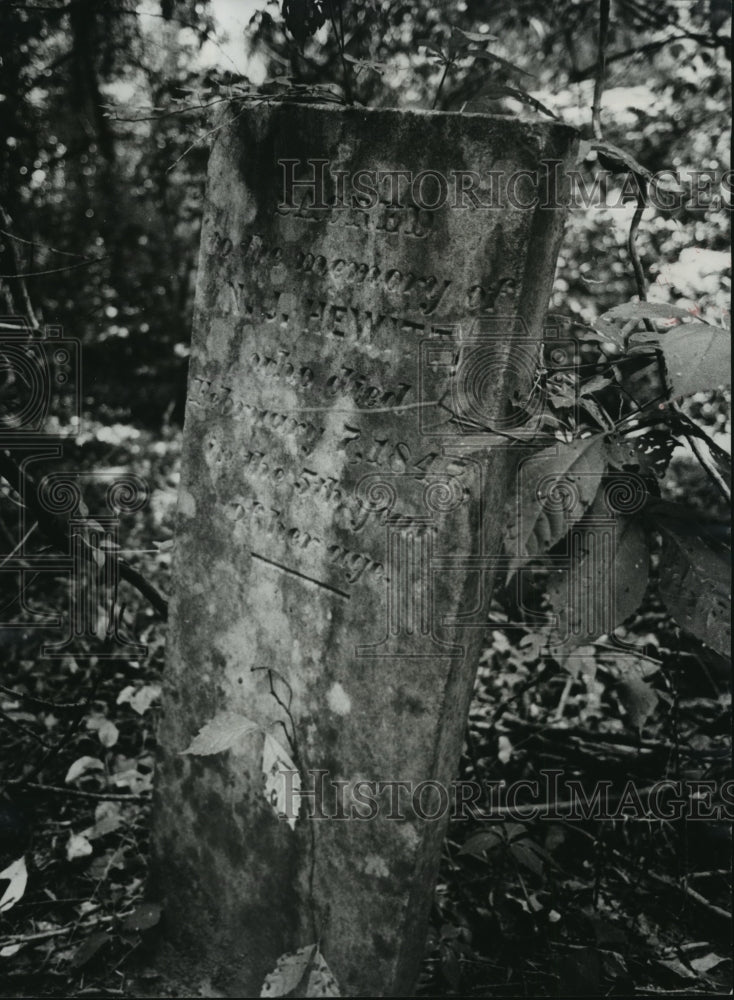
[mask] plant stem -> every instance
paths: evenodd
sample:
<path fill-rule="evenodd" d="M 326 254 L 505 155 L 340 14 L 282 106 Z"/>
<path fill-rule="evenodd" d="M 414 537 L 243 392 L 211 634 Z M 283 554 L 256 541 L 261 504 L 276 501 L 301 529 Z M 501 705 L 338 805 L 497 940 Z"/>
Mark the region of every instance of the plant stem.
<path fill-rule="evenodd" d="M 432 106 L 432 110 L 435 110 L 439 99 L 440 94 L 447 76 L 451 61 L 447 60 L 446 64 L 445 62 L 443 73 L 439 82 L 438 86 Z"/>
<path fill-rule="evenodd" d="M 341 27 L 341 33 L 338 27 L 334 11 L 334 0 L 329 0 L 328 5 L 330 19 L 337 43 L 338 48 L 342 65 L 344 82 L 344 90 L 345 98 L 348 104 L 354 104 L 354 99 L 352 91 L 349 71 L 345 56 L 342 0 L 337 0 L 339 7 L 339 24 Z"/>
<path fill-rule="evenodd" d="M 610 8 L 610 0 L 600 0 L 599 7 L 599 29 L 595 83 L 592 110 L 592 131 L 594 138 L 598 140 L 602 140 L 601 115 L 601 102 L 604 86 L 606 59 L 606 47 L 609 24 Z"/>

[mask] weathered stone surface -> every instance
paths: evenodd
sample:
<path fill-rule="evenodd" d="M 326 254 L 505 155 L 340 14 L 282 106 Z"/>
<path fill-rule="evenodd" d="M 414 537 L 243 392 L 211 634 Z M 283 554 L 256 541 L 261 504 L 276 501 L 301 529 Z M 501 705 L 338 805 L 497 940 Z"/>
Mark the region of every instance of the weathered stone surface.
<path fill-rule="evenodd" d="M 496 206 L 514 170 L 537 171 L 541 160 L 568 161 L 575 140 L 570 128 L 472 115 L 272 105 L 228 109 L 213 143 L 203 233 L 186 425 L 154 840 L 169 952 L 188 982 L 201 975 L 231 996 L 256 996 L 281 955 L 317 941 L 345 996 L 409 995 L 419 963 L 447 811 L 425 788 L 421 807 L 444 814 L 433 822 L 417 815 L 404 791 L 394 819 L 384 791 L 373 819 L 314 818 L 280 819 L 263 794 L 262 757 L 266 731 L 288 752 L 308 788 L 313 768 L 327 772 L 322 813 L 335 814 L 333 783 L 342 781 L 344 809 L 351 810 L 355 781 L 452 782 L 457 767 L 499 537 L 498 512 L 512 479 L 513 453 L 492 429 L 514 427 L 507 405 L 522 388 L 529 342 L 539 337 L 562 228 L 562 210 Z M 229 750 L 208 756 L 181 756 L 199 730 L 221 712 L 239 713 L 261 727 Z M 373 199 L 367 171 L 412 171 L 382 183 Z M 526 177 L 515 193 L 528 204 L 534 182 Z M 495 207 L 477 207 L 469 189 L 495 199 Z M 296 183 L 323 175 L 324 193 Z"/>

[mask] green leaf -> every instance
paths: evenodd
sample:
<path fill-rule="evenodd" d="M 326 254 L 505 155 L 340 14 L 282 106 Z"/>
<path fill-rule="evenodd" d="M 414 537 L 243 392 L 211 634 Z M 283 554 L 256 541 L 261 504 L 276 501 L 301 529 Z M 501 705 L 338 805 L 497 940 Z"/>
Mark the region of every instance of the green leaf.
<path fill-rule="evenodd" d="M 218 713 L 210 722 L 205 724 L 194 738 L 187 749 L 180 752 L 180 755 L 189 755 L 206 756 L 223 752 L 234 747 L 244 737 L 261 728 L 254 722 L 238 713 L 222 711 Z"/>
<path fill-rule="evenodd" d="M 727 657 L 731 656 L 731 555 L 727 547 L 710 545 L 701 537 L 691 533 L 683 534 L 676 530 L 674 519 L 664 518 L 657 522 L 664 542 L 660 564 L 660 594 L 669 611 L 681 627 L 691 632 L 718 652 Z"/>
<path fill-rule="evenodd" d="M 676 327 L 669 331 L 661 343 L 661 347 L 675 396 L 689 395 L 695 392 L 714 388 L 721 385 L 727 386 L 731 385 L 731 332 L 725 329 L 696 323 Z"/>
<path fill-rule="evenodd" d="M 571 570 L 560 569 L 550 572 L 547 592 L 550 605 L 559 623 L 552 629 L 553 655 L 563 664 L 577 646 L 587 645 L 603 634 L 607 634 L 637 610 L 645 594 L 649 571 L 649 548 L 642 518 L 634 515 L 615 514 L 613 525 L 606 526 L 603 522 L 612 519 L 603 495 L 599 493 L 587 515 L 571 532 Z"/>
<path fill-rule="evenodd" d="M 537 555 L 545 555 L 582 517 L 596 496 L 605 468 L 605 448 L 603 435 L 596 435 L 566 444 L 559 443 L 546 449 L 522 466 L 522 491 L 511 507 L 504 534 L 505 549 L 509 555 L 517 557 L 510 574 Z"/>

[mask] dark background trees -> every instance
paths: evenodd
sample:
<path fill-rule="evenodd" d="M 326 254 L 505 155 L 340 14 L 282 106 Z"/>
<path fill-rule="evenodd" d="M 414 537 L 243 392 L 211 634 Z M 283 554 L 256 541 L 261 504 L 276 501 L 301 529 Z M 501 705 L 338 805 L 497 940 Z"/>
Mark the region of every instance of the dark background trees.
<path fill-rule="evenodd" d="M 443 3 L 366 2 L 341 4 L 297 3 L 281 4 L 251 4 L 254 19 L 240 49 L 251 53 L 253 82 L 241 74 L 221 36 L 226 3 L 174 0 L 142 5 L 126 0 L 0 0 L 0 311 L 36 330 L 55 324 L 82 344 L 82 421 L 72 425 L 63 407 L 50 416 L 66 433 L 62 467 L 75 474 L 107 468 L 132 472 L 148 481 L 150 503 L 121 521 L 122 554 L 166 590 L 211 106 L 259 86 L 271 97 L 354 99 L 369 104 L 531 115 L 556 114 L 592 140 L 591 109 L 597 76 L 600 6 L 596 0 Z M 148 656 L 93 660 L 104 647 L 107 617 L 101 609 L 99 635 L 81 641 L 74 660 L 39 656 L 50 631 L 38 619 L 68 605 L 68 581 L 25 577 L 27 601 L 17 603 L 18 575 L 3 576 L 2 772 L 9 803 L 31 818 L 30 883 L 24 898 L 0 918 L 0 962 L 7 963 L 12 994 L 80 990 L 87 981 L 119 989 L 117 966 L 128 951 L 145 954 L 143 936 L 157 915 L 138 910 L 146 861 L 145 802 L 75 796 L 73 792 L 145 797 L 150 789 L 156 682 L 163 658 L 164 629 L 154 608 L 128 583 L 121 586 L 125 634 L 148 644 Z M 451 831 L 424 986 L 432 992 L 505 988 L 512 993 L 684 988 L 711 992 L 725 977 L 722 924 L 726 899 L 723 827 L 706 838 L 701 827 L 601 831 L 590 824 L 586 849 L 566 831 L 504 829 L 490 860 L 457 854 L 466 831 Z M 519 777 L 559 759 L 580 774 L 650 777 L 686 768 L 705 778 L 724 774 L 730 690 L 727 665 L 699 640 L 682 634 L 653 595 L 628 628 L 639 640 L 638 678 L 631 680 L 614 657 L 596 648 L 587 671 L 575 677 L 540 657 L 529 633 L 500 630 L 510 609 L 499 599 L 480 677 L 464 767 L 464 776 Z M 603 138 L 650 171 L 680 171 L 670 209 L 645 212 L 635 241 L 652 300 L 689 309 L 715 325 L 729 324 L 729 217 L 720 182 L 729 165 L 731 31 L 728 5 L 720 0 L 653 3 L 617 0 L 611 8 L 601 118 Z M 572 210 L 551 307 L 574 327 L 588 328 L 600 315 L 640 293 L 626 242 L 637 202 Z M 707 526 L 725 517 L 725 504 L 679 426 L 650 430 L 669 445 L 659 489 L 664 499 L 687 502 Z M 714 387 L 684 399 L 680 409 L 722 447 L 728 447 L 729 395 Z M 1 559 L 19 544 L 21 482 L 7 480 L 0 498 Z M 0 366 L 0 416 L 9 427 L 20 388 L 9 365 Z M 579 168 L 589 185 L 610 160 L 587 145 Z M 539 845 L 558 868 L 532 856 L 511 848 L 515 840 Z M 658 882 L 644 883 L 652 908 L 633 890 L 656 859 Z M 95 763 L 65 783 L 70 767 L 86 757 Z M 30 545 L 47 552 L 50 541 L 36 528 Z M 609 175 L 608 190 L 619 191 L 625 176 Z M 92 485 L 84 503 L 92 510 L 100 488 Z M 10 841 L 21 826 L 9 811 Z M 652 770 L 640 737 L 652 745 Z"/>

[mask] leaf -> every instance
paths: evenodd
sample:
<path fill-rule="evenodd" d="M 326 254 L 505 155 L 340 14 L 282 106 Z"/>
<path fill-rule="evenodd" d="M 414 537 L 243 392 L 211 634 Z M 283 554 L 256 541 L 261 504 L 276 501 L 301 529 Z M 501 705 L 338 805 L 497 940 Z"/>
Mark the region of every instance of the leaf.
<path fill-rule="evenodd" d="M 83 835 L 89 840 L 94 840 L 116 831 L 122 823 L 122 817 L 120 803 L 112 801 L 104 801 L 99 804 L 95 810 L 95 822 L 93 826 L 83 831 Z"/>
<path fill-rule="evenodd" d="M 160 697 L 162 688 L 158 685 L 145 685 L 138 689 L 131 685 L 124 688 L 117 697 L 117 704 L 129 703 L 131 707 L 137 714 L 142 715 L 149 709 L 153 701 Z"/>
<path fill-rule="evenodd" d="M 102 761 L 97 758 L 89 756 L 82 756 L 71 765 L 65 777 L 65 783 L 72 783 L 85 774 L 92 770 L 99 770 L 104 771 L 104 765 Z"/>
<path fill-rule="evenodd" d="M 340 997 L 341 993 L 335 978 L 322 955 L 317 945 L 313 944 L 300 949 L 294 953 L 284 955 L 279 958 L 275 968 L 266 978 L 261 989 L 260 997 Z"/>
<path fill-rule="evenodd" d="M 152 772 L 142 773 L 136 768 L 131 768 L 117 772 L 109 777 L 109 784 L 116 788 L 122 788 L 127 787 L 132 794 L 140 794 L 151 790 L 152 786 Z"/>
<path fill-rule="evenodd" d="M 605 467 L 603 435 L 597 435 L 567 444 L 559 444 L 546 449 L 522 466 L 522 490 L 510 513 L 510 518 L 505 530 L 505 547 L 508 554 L 517 557 L 512 571 L 537 555 L 544 555 L 581 519 L 597 493 Z"/>
<path fill-rule="evenodd" d="M 616 435 L 608 435 L 605 444 L 606 456 L 611 468 L 621 471 L 638 471 L 644 474 L 662 475 L 676 445 L 666 426 L 659 431 L 656 438 L 654 429 L 647 428 L 644 433 L 633 438 Z M 664 460 L 660 467 L 661 456 Z"/>
<path fill-rule="evenodd" d="M 726 960 L 712 952 L 698 958 L 692 959 L 689 964 L 696 972 L 704 974 L 708 972 L 715 967 Z"/>
<path fill-rule="evenodd" d="M 543 872 L 542 849 L 528 839 L 514 841 L 510 846 L 510 851 L 514 858 L 518 862 L 535 874 L 540 876 Z"/>
<path fill-rule="evenodd" d="M 501 67 L 509 75 L 518 75 L 534 79 L 534 74 L 522 69 L 499 56 L 490 52 L 482 50 L 472 50 L 467 54 L 478 60 L 491 62 Z"/>
<path fill-rule="evenodd" d="M 729 330 L 697 323 L 677 326 L 668 332 L 661 344 L 662 351 L 675 396 L 689 395 L 695 392 L 715 388 L 721 385 L 727 386 L 731 385 L 731 334 Z"/>
<path fill-rule="evenodd" d="M 459 34 L 471 42 L 480 43 L 486 43 L 498 40 L 497 36 L 476 32 L 466 31 L 458 27 L 454 27 L 453 32 Z"/>
<path fill-rule="evenodd" d="M 590 643 L 602 634 L 607 634 L 637 610 L 645 594 L 649 570 L 649 548 L 642 518 L 632 515 L 616 514 L 612 524 L 604 497 L 600 492 L 586 518 L 573 529 L 571 540 L 571 568 L 553 570 L 549 575 L 547 591 L 549 602 L 558 619 L 551 633 L 559 642 L 553 654 L 562 664 L 576 647 Z"/>
<path fill-rule="evenodd" d="M 218 713 L 211 721 L 205 724 L 194 738 L 186 750 L 180 751 L 180 755 L 188 754 L 202 756 L 207 756 L 223 752 L 232 748 L 244 737 L 261 728 L 254 722 L 238 713 L 224 711 Z"/>
<path fill-rule="evenodd" d="M 102 817 L 92 826 L 83 831 L 82 835 L 90 841 L 100 838 L 110 833 L 114 832 L 120 827 L 122 820 L 120 814 L 116 815 L 107 815 Z"/>
<path fill-rule="evenodd" d="M 592 143 L 588 140 L 580 139 L 576 159 L 576 164 L 581 164 L 588 158 L 592 150 Z"/>
<path fill-rule="evenodd" d="M 343 52 L 344 60 L 354 65 L 357 70 L 366 69 L 377 74 L 382 77 L 388 65 L 385 63 L 368 60 L 360 59 Z"/>
<path fill-rule="evenodd" d="M 458 853 L 461 855 L 466 854 L 482 858 L 485 852 L 490 852 L 505 842 L 499 828 L 477 833 L 472 836 L 463 844 Z"/>
<path fill-rule="evenodd" d="M 66 853 L 68 861 L 72 861 L 80 858 L 87 857 L 93 853 L 93 846 L 84 834 L 77 834 L 71 833 L 67 844 Z"/>
<path fill-rule="evenodd" d="M 613 440 L 609 438 L 607 452 L 611 465 L 617 468 L 639 467 L 640 473 L 652 475 L 660 479 L 664 477 L 676 446 L 680 443 L 673 437 L 667 424 L 662 423 L 644 429 L 643 433 L 638 435 L 633 439 L 627 438 L 620 439 L 623 443 L 619 450 L 615 449 Z"/>
<path fill-rule="evenodd" d="M 499 83 L 493 80 L 478 92 L 472 100 L 466 103 L 469 105 L 480 98 L 495 99 L 502 97 L 510 97 L 533 108 L 559 122 L 559 117 L 545 105 L 526 91 L 522 89 Z"/>
<path fill-rule="evenodd" d="M 507 764 L 512 757 L 513 751 L 513 746 L 509 739 L 505 735 L 500 735 L 498 739 L 498 752 L 497 757 L 502 764 Z"/>
<path fill-rule="evenodd" d="M 155 926 L 159 923 L 161 915 L 161 905 L 151 902 L 143 902 L 135 907 L 132 913 L 125 916 L 121 921 L 121 925 L 122 929 L 129 932 L 142 931 L 147 930 Z"/>
<path fill-rule="evenodd" d="M 72 958 L 69 963 L 72 968 L 80 968 L 90 961 L 98 951 L 112 939 L 111 935 L 105 931 L 101 931 L 92 934 L 82 943 Z"/>
<path fill-rule="evenodd" d="M 599 318 L 602 323 L 617 321 L 622 321 L 626 322 L 635 319 L 642 321 L 646 319 L 669 320 L 678 319 L 691 319 L 691 312 L 686 308 L 670 304 L 644 301 L 630 301 L 614 307 Z"/>
<path fill-rule="evenodd" d="M 322 4 L 317 3 L 313 0 L 283 0 L 282 9 L 283 18 L 286 26 L 296 41 L 301 50 L 307 38 L 312 35 L 325 23 L 326 14 Z"/>
<path fill-rule="evenodd" d="M 110 719 L 105 719 L 98 728 L 97 732 L 100 742 L 104 747 L 109 748 L 113 746 L 117 743 L 119 736 L 119 731 L 115 724 Z"/>
<path fill-rule="evenodd" d="M 4 881 L 8 883 L 0 896 L 0 913 L 4 913 L 13 907 L 23 896 L 27 885 L 28 875 L 24 856 L 21 856 L 6 867 L 0 874 L 0 887 Z"/>
<path fill-rule="evenodd" d="M 637 674 L 633 672 L 621 679 L 619 683 L 620 695 L 626 709 L 632 726 L 641 731 L 648 718 L 653 715 L 659 701 L 658 695 L 654 688 Z"/>
<path fill-rule="evenodd" d="M 660 518 L 657 523 L 662 535 L 663 547 L 660 563 L 660 594 L 668 610 L 681 627 L 691 632 L 718 652 L 727 657 L 731 656 L 731 557 L 728 548 L 709 544 L 699 535 L 676 531 L 676 521 L 671 518 Z"/>
<path fill-rule="evenodd" d="M 654 177 L 652 172 L 637 161 L 630 153 L 611 143 L 604 141 L 599 142 L 595 141 L 591 143 L 591 149 L 596 151 L 601 165 L 613 173 L 624 173 L 631 172 L 635 175 L 650 180 Z"/>
<path fill-rule="evenodd" d="M 301 782 L 298 770 L 287 752 L 270 734 L 266 734 L 263 748 L 262 769 L 265 780 L 264 795 L 279 817 L 285 817 L 291 829 L 295 829 L 296 821 L 300 805 L 300 796 Z M 290 802 L 288 799 L 286 781 L 284 771 L 294 772 L 291 776 L 291 788 L 293 793 Z"/>

